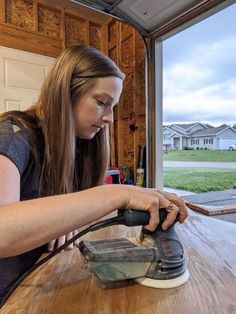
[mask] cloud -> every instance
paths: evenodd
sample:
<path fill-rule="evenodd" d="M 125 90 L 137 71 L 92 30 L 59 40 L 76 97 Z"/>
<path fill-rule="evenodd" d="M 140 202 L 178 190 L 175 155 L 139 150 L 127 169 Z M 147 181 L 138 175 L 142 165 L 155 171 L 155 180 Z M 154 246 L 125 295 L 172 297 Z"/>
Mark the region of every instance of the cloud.
<path fill-rule="evenodd" d="M 170 94 L 164 97 L 163 104 L 164 122 L 179 121 L 185 122 L 200 121 L 206 121 L 208 122 L 233 124 L 236 123 L 236 112 L 235 108 L 236 104 L 236 84 L 233 80 L 221 83 L 220 81 L 218 84 L 204 86 L 196 90 L 191 90 L 181 94 Z"/>
<path fill-rule="evenodd" d="M 183 43 L 180 38 L 174 39 L 175 45 L 174 49 L 174 43 L 164 46 L 163 98 L 164 123 L 181 122 L 193 122 L 200 121 L 215 124 L 236 124 L 236 73 L 236 37 L 235 33 L 231 34 L 226 30 L 220 37 L 208 38 L 204 35 L 204 41 L 201 39 L 202 31 L 198 34 L 199 40 L 197 40 L 196 35 L 191 38 L 188 31 L 188 38 L 186 39 L 182 33 Z M 188 39 L 188 49 L 186 49 L 187 40 Z M 167 40 L 171 41 L 171 38 Z"/>
<path fill-rule="evenodd" d="M 205 67 L 200 68 L 198 65 L 193 62 L 187 61 L 184 63 L 176 63 L 170 68 L 164 72 L 163 82 L 164 94 L 169 94 L 173 92 L 178 94 L 184 92 L 202 85 L 210 80 L 213 75 L 212 69 Z"/>

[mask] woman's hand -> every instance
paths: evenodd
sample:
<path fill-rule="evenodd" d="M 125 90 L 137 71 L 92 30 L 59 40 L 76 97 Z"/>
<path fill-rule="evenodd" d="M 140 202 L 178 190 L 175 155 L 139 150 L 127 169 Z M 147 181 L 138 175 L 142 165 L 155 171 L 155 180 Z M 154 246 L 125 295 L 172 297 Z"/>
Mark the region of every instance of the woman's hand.
<path fill-rule="evenodd" d="M 161 194 L 171 202 L 175 204 L 179 209 L 179 216 L 178 221 L 181 223 L 185 222 L 184 221 L 187 217 L 188 216 L 187 207 L 185 204 L 184 200 L 178 197 L 176 194 L 172 193 L 165 192 L 157 190 Z"/>
<path fill-rule="evenodd" d="M 70 240 L 70 239 L 78 234 L 79 230 L 78 229 L 74 230 L 74 231 L 62 236 L 57 239 L 53 240 L 49 242 L 47 248 L 48 252 L 51 252 L 56 249 L 63 245 L 66 241 Z M 65 250 L 72 250 L 74 248 L 79 246 L 79 239 L 78 239 L 74 241 L 76 242 L 71 243 L 70 245 L 65 248 Z"/>
<path fill-rule="evenodd" d="M 169 226 L 173 224 L 179 212 L 179 222 L 183 222 L 187 216 L 187 209 L 185 205 L 183 200 L 179 198 L 174 194 L 163 192 L 156 189 L 144 188 L 137 187 L 131 186 L 126 186 L 126 194 L 128 191 L 128 197 L 126 202 L 123 206 L 127 209 L 148 210 L 150 214 L 150 219 L 149 223 L 145 228 L 151 231 L 155 230 L 159 222 L 159 209 L 164 207 L 167 211 L 167 217 L 165 221 L 162 225 L 163 230 L 166 230 Z"/>

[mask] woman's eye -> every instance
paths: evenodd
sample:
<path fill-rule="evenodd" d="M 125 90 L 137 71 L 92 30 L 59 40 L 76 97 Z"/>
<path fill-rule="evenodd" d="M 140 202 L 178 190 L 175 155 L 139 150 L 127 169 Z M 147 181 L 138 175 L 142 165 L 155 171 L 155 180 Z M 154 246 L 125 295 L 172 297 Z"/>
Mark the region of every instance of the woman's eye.
<path fill-rule="evenodd" d="M 105 106 L 106 105 L 105 102 L 103 102 L 99 100 L 97 100 L 98 105 L 101 106 Z"/>

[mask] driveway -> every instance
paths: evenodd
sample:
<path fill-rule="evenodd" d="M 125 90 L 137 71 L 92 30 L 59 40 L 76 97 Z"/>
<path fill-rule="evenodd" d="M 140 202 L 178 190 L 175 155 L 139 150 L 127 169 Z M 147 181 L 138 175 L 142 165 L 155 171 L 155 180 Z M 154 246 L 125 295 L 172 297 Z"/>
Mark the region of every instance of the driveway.
<path fill-rule="evenodd" d="M 187 168 L 185 167 L 196 168 L 219 168 L 232 169 L 236 169 L 236 162 L 206 162 L 180 161 L 164 161 L 163 163 L 163 167 L 180 167 Z"/>

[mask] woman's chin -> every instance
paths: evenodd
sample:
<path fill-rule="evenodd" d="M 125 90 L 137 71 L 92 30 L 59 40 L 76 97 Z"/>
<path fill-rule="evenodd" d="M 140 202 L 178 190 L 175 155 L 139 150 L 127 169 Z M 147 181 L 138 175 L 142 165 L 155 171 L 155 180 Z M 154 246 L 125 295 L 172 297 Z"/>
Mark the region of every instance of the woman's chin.
<path fill-rule="evenodd" d="M 94 133 L 86 134 L 78 134 L 78 137 L 81 139 L 88 140 L 93 139 L 96 133 L 95 131 Z"/>

